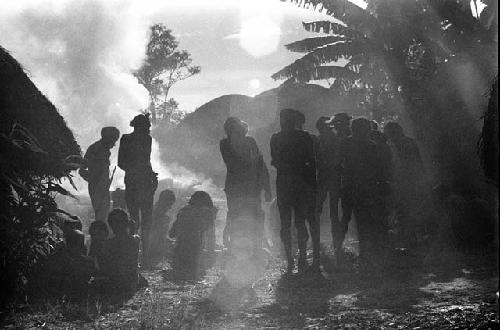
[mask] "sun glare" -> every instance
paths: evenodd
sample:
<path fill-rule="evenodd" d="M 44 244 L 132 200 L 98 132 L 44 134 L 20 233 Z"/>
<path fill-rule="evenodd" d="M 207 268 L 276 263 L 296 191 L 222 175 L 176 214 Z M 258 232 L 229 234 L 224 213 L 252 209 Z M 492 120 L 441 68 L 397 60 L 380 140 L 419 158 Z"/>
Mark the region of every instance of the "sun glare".
<path fill-rule="evenodd" d="M 250 88 L 255 90 L 260 88 L 260 81 L 257 79 L 251 79 L 249 82 L 249 86 Z"/>
<path fill-rule="evenodd" d="M 262 16 L 249 18 L 243 21 L 239 35 L 240 43 L 241 47 L 253 56 L 258 57 L 264 56 L 272 53 L 277 49 L 279 44 L 281 31 L 279 25 L 269 18 Z"/>

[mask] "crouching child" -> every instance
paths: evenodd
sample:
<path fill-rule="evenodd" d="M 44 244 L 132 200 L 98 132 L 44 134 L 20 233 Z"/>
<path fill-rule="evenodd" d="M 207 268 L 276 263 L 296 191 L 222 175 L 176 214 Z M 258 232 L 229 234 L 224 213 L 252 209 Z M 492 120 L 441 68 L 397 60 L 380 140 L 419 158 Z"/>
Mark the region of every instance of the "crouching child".
<path fill-rule="evenodd" d="M 93 288 L 100 293 L 116 295 L 126 295 L 133 294 L 137 288 L 139 279 L 138 270 L 139 243 L 141 239 L 136 235 L 132 235 L 130 229 L 131 223 L 128 215 L 123 209 L 114 209 L 109 214 L 108 219 L 108 223 L 114 233 L 114 237 L 105 241 L 103 245 L 103 249 L 102 253 L 98 255 L 97 261 L 99 266 L 99 276 L 94 278 L 90 283 Z"/>
<path fill-rule="evenodd" d="M 208 233 L 212 231 L 214 225 L 216 213 L 216 209 L 209 194 L 203 191 L 197 191 L 191 197 L 187 205 L 179 211 L 177 218 L 172 227 L 169 233 L 171 237 L 176 239 L 176 244 L 174 249 L 173 266 L 173 270 L 174 278 L 182 280 L 198 280 L 204 271 L 200 265 L 200 257 L 203 247 L 212 245 L 205 242 Z"/>
<path fill-rule="evenodd" d="M 168 238 L 168 234 L 170 223 L 170 218 L 168 214 L 176 200 L 175 196 L 173 191 L 166 189 L 160 193 L 159 199 L 155 205 L 153 213 L 153 221 L 150 242 L 150 251 L 154 262 L 158 261 L 172 254 L 172 249 L 171 242 Z"/>
<path fill-rule="evenodd" d="M 105 248 L 104 246 L 109 235 L 109 231 L 108 227 L 106 223 L 102 221 L 93 221 L 90 225 L 89 230 L 89 234 L 91 239 L 89 248 L 88 252 L 88 256 L 92 258 L 97 273 L 100 270 L 99 261 L 103 259 Z"/>

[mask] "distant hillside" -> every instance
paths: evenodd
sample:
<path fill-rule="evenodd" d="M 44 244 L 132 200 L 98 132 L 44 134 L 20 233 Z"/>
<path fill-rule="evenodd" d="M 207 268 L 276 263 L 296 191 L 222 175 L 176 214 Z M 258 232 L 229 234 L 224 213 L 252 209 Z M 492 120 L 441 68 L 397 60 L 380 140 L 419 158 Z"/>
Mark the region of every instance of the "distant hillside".
<path fill-rule="evenodd" d="M 227 116 L 236 116 L 248 123 L 251 129 L 250 134 L 255 137 L 261 149 L 268 164 L 269 164 L 269 140 L 273 132 L 277 131 L 279 127 L 277 116 L 279 109 L 290 107 L 302 111 L 306 116 L 306 128 L 314 133 L 315 120 L 321 115 L 330 115 L 343 111 L 352 113 L 354 106 L 343 99 L 331 93 L 329 89 L 313 84 L 308 84 L 276 88 L 266 91 L 254 97 L 239 95 L 227 95 L 219 97 L 208 102 L 186 116 L 177 128 L 165 127 L 159 128 L 154 131 L 155 138 L 159 141 L 162 160 L 167 164 L 176 163 L 196 173 L 212 178 L 217 185 L 222 185 L 224 181 L 225 169 L 219 150 L 219 141 L 224 137 L 223 124 Z"/>

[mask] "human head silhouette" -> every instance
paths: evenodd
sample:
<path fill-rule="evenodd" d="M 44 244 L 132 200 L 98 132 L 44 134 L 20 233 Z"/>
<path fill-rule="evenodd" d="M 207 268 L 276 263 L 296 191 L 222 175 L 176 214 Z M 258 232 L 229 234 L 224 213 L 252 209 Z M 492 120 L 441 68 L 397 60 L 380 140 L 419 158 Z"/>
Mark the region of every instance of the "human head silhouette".
<path fill-rule="evenodd" d="M 404 132 L 402 127 L 401 126 L 401 125 L 396 122 L 392 121 L 389 121 L 384 127 L 384 132 L 387 136 L 389 139 L 394 141 L 399 139 L 404 136 Z"/>
<path fill-rule="evenodd" d="M 174 192 L 172 190 L 166 189 L 161 192 L 159 198 L 157 202 L 157 205 L 166 209 L 168 209 L 175 203 L 176 199 Z"/>
<path fill-rule="evenodd" d="M 131 122 L 130 121 L 130 126 L 134 128 L 134 131 L 141 132 L 149 132 L 150 126 L 151 128 L 151 123 L 149 117 L 149 115 L 145 114 L 141 114 L 136 116 L 135 116 Z"/>
<path fill-rule="evenodd" d="M 240 120 L 239 118 L 235 117 L 228 117 L 225 122 L 224 125 L 224 129 L 226 134 L 229 138 L 238 137 L 242 137 L 246 135 L 248 131 L 248 124 Z"/>
<path fill-rule="evenodd" d="M 108 222 L 115 236 L 125 236 L 129 233 L 130 225 L 130 221 L 127 212 L 120 208 L 116 208 L 111 211 L 108 216 Z"/>
<path fill-rule="evenodd" d="M 343 113 L 338 113 L 334 115 L 331 121 L 333 125 L 336 130 L 348 130 L 352 117 L 346 113 L 342 112 Z"/>
<path fill-rule="evenodd" d="M 286 131 L 288 131 L 296 129 L 297 123 L 297 115 L 296 110 L 289 108 L 285 108 L 287 109 L 282 109 L 280 112 L 280 122 L 281 130 Z"/>
<path fill-rule="evenodd" d="M 109 126 L 111 127 L 105 127 L 101 129 L 101 138 L 104 143 L 110 148 L 114 146 L 120 135 L 120 131 L 115 127 Z"/>
<path fill-rule="evenodd" d="M 191 197 L 188 203 L 188 204 L 192 206 L 213 208 L 214 207 L 213 202 L 210 196 L 207 192 L 203 191 L 196 191 Z"/>
<path fill-rule="evenodd" d="M 365 118 L 361 117 L 353 120 L 352 119 L 351 128 L 353 136 L 353 137 L 357 138 L 366 139 L 368 138 L 371 131 L 371 124 L 369 120 Z"/>
<path fill-rule="evenodd" d="M 331 131 L 332 127 L 330 123 L 330 118 L 325 116 L 320 116 L 316 122 L 316 128 L 320 134 L 326 133 Z"/>

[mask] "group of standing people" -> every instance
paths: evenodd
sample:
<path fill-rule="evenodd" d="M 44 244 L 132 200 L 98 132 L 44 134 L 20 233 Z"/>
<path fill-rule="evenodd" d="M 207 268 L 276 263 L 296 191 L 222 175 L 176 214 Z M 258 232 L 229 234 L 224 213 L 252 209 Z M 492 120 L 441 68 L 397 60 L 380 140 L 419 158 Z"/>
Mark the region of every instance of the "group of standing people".
<path fill-rule="evenodd" d="M 158 184 L 157 175 L 152 169 L 150 160 L 152 141 L 150 134 L 150 122 L 148 117 L 144 115 L 138 115 L 130 122 L 133 132 L 129 134 L 125 134 L 121 137 L 118 155 L 118 165 L 125 173 L 125 197 L 127 209 L 131 219 L 131 230 L 134 235 L 140 229 L 144 260 L 149 257 L 149 240 L 152 222 L 154 194 Z M 113 177 L 109 172 L 110 162 L 110 150 L 114 147 L 120 136 L 119 130 L 115 127 L 104 127 L 101 131 L 101 139 L 90 146 L 84 157 L 84 165 L 80 170 L 80 174 L 88 183 L 88 189 L 95 216 L 96 221 L 106 222 L 110 208 L 110 187 Z"/>
<path fill-rule="evenodd" d="M 389 196 L 399 195 L 393 206 L 400 220 L 403 233 L 410 232 L 408 224 L 417 180 L 423 169 L 418 147 L 413 140 L 405 136 L 400 125 L 395 122 L 386 123 L 383 133 L 378 130 L 378 124 L 365 118 L 353 118 L 345 113 L 338 113 L 331 117 L 321 117 L 316 121 L 317 136 L 305 131 L 305 114 L 293 109 L 282 109 L 279 114 L 280 131 L 273 134 L 270 141 L 271 165 L 276 168 L 276 198 L 280 221 L 280 236 L 287 263 L 287 272 L 293 272 L 297 263 L 299 274 L 309 270 L 317 273 L 320 268 L 320 220 L 325 200 L 329 203 L 333 247 L 338 260 L 342 255 L 342 245 L 352 216 L 356 217 L 359 237 L 360 262 L 377 268 L 384 256 L 388 232 Z M 175 195 L 170 190 L 162 191 L 157 206 L 153 207 L 154 194 L 158 184 L 157 174 L 151 169 L 151 142 L 149 117 L 140 114 L 130 122 L 134 132 L 121 136 L 118 154 L 118 166 L 125 171 L 125 199 L 130 221 L 126 227 L 123 214 L 114 209 L 109 216 L 119 215 L 121 223 L 116 229 L 135 243 L 135 233 L 142 246 L 142 264 L 146 265 L 167 246 L 166 237 L 177 238 L 173 261 L 174 268 L 183 278 L 198 278 L 201 253 L 204 248 L 212 257 L 215 246 L 215 216 L 217 211 L 209 195 L 201 191 L 194 193 L 186 207 L 182 208 L 172 226 L 166 214 L 175 201 Z M 229 117 L 224 124 L 226 137 L 220 141 L 220 152 L 227 169 L 225 188 L 228 211 L 222 241 L 230 252 L 241 251 L 250 255 L 263 250 L 265 213 L 262 208 L 262 195 L 267 203 L 272 201 L 272 194 L 269 172 L 255 139 L 248 135 L 248 124 L 235 117 Z M 80 170 L 80 175 L 88 181 L 90 198 L 95 211 L 95 222 L 102 228 L 106 227 L 110 205 L 110 186 L 114 172 L 110 175 L 110 151 L 119 139 L 120 133 L 116 127 L 104 127 L 101 132 L 101 139 L 89 147 L 85 155 L 85 164 Z M 292 223 L 297 231 L 298 259 L 296 264 L 292 247 Z M 310 237 L 312 242 L 313 252 L 312 264 L 308 265 L 306 248 Z M 93 237 L 97 242 L 108 236 L 103 233 Z"/>
<path fill-rule="evenodd" d="M 292 223 L 297 230 L 298 256 L 297 263 L 299 274 L 309 270 L 317 272 L 320 266 L 320 218 L 325 200 L 329 203 L 333 247 L 338 261 L 342 260 L 342 246 L 353 214 L 357 221 L 361 265 L 374 268 L 381 267 L 388 241 L 388 218 L 391 206 L 395 211 L 403 233 L 410 231 L 410 204 L 414 203 L 417 181 L 424 171 L 417 144 L 412 139 L 404 135 L 402 127 L 395 122 L 386 123 L 383 133 L 378 130 L 378 124 L 365 118 L 353 118 L 346 113 L 338 113 L 331 117 L 321 117 L 316 121 L 317 136 L 304 130 L 305 114 L 293 109 L 282 109 L 279 114 L 280 130 L 272 136 L 270 141 L 271 163 L 276 169 L 276 196 L 280 222 L 280 236 L 287 261 L 287 272 L 292 272 L 296 265 L 292 248 Z M 253 216 L 255 229 L 255 247 L 261 247 L 263 227 L 263 214 L 261 206 L 261 196 L 264 191 L 266 201 L 272 200 L 267 167 L 254 139 L 246 135 L 248 131 L 248 125 L 237 118 L 229 117 L 224 126 L 227 136 L 220 144 L 221 153 L 227 168 L 227 175 L 225 188 L 228 204 L 228 213 L 225 236 L 235 236 L 237 219 L 247 219 L 243 215 L 249 210 Z M 313 253 L 312 264 L 308 266 L 306 250 L 309 237 L 312 241 Z M 224 239 L 225 244 L 231 245 L 230 239 Z"/>
<path fill-rule="evenodd" d="M 214 225 L 216 210 L 211 198 L 206 192 L 198 191 L 193 194 L 185 207 L 181 208 L 175 222 L 171 225 L 168 213 L 176 199 L 174 193 L 168 189 L 161 192 L 157 203 L 153 205 L 155 192 L 158 185 L 157 173 L 152 170 L 151 159 L 152 138 L 150 134 L 150 121 L 146 115 L 138 115 L 129 123 L 134 132 L 121 136 L 118 154 L 118 165 L 125 173 L 125 205 L 127 212 L 121 208 L 110 210 L 110 187 L 114 172 L 110 176 L 110 152 L 120 137 L 120 131 L 114 127 L 104 127 L 101 131 L 101 139 L 90 146 L 84 157 L 85 162 L 80 169 L 80 174 L 88 183 L 89 193 L 94 211 L 95 219 L 90 228 L 91 244 L 88 256 L 96 258 L 96 264 L 102 264 L 102 256 L 109 255 L 110 251 L 104 247 L 110 245 L 99 242 L 109 241 L 109 231 L 103 231 L 111 226 L 115 239 L 118 235 L 109 220 L 115 214 L 126 214 L 127 224 L 120 227 L 119 232 L 133 240 L 137 239 L 140 243 L 135 247 L 123 247 L 122 251 L 135 250 L 139 256 L 139 245 L 141 249 L 141 265 L 146 268 L 152 266 L 161 257 L 173 251 L 172 264 L 177 278 L 194 279 L 199 276 L 198 264 L 203 249 L 207 252 L 207 258 L 212 258 L 215 245 L 215 234 Z M 116 260 L 127 259 L 131 265 L 138 262 L 138 258 L 130 258 L 130 253 L 123 255 L 115 247 L 112 259 Z M 173 247 L 170 239 L 177 243 Z"/>

